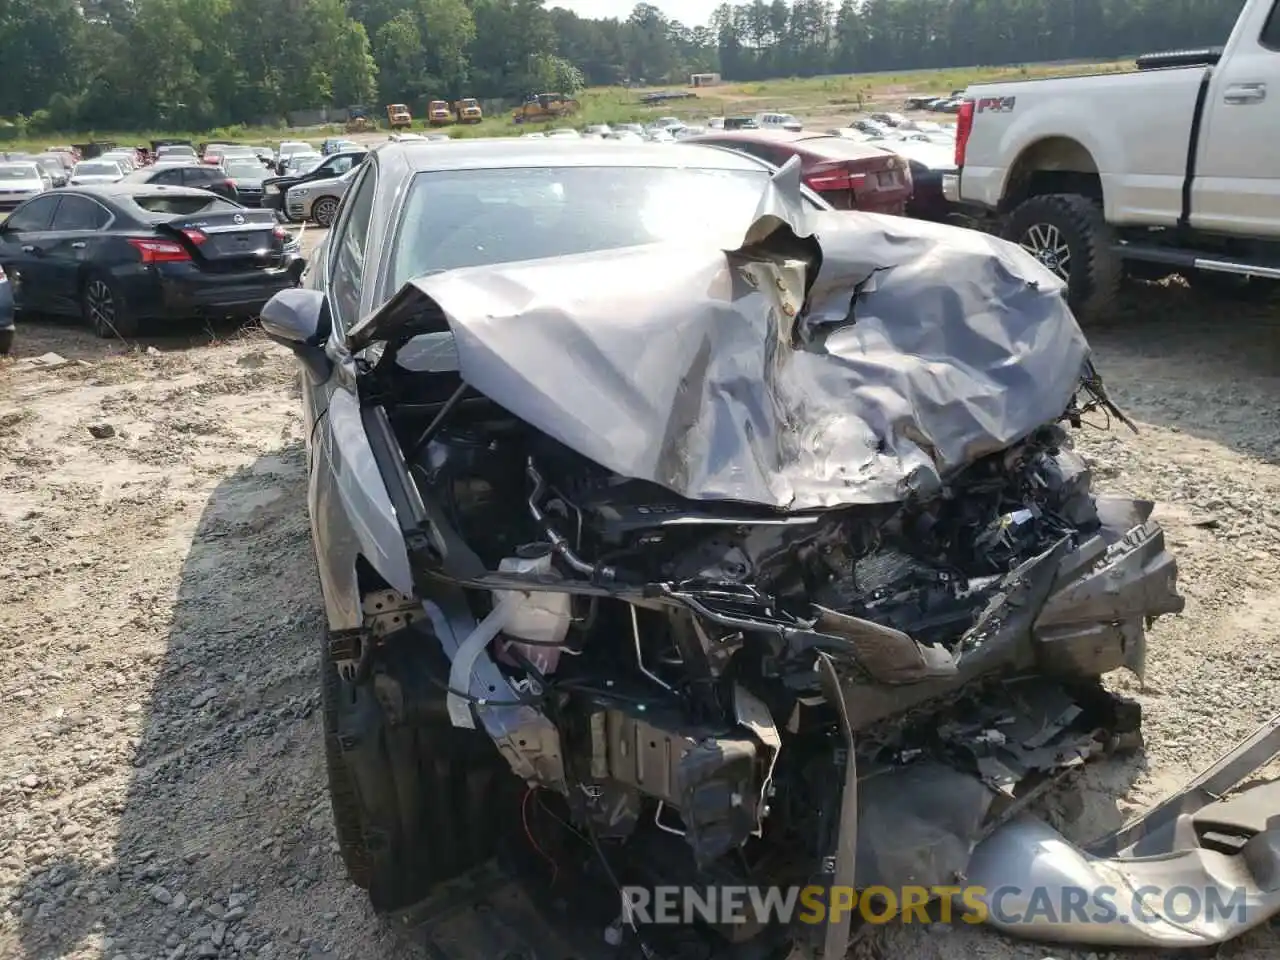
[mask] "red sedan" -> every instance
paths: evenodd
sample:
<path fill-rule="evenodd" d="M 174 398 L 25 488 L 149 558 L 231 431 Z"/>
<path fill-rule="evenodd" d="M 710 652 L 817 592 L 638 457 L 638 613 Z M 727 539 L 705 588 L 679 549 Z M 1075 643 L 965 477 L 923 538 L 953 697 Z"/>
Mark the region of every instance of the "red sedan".
<path fill-rule="evenodd" d="M 723 132 L 691 137 L 682 141 L 730 148 L 759 158 L 779 167 L 796 155 L 801 159 L 803 182 L 836 209 L 852 209 L 903 216 L 913 189 L 909 163 L 897 154 L 871 144 L 824 134 L 757 129 Z"/>

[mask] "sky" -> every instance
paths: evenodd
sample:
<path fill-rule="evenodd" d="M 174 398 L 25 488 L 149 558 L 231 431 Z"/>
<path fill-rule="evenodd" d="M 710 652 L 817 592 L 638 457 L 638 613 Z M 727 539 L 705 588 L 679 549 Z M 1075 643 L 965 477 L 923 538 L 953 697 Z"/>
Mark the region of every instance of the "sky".
<path fill-rule="evenodd" d="M 614 17 L 625 19 L 635 7 L 637 0 L 546 0 L 546 8 L 561 7 L 572 11 L 582 17 L 597 18 Z M 652 0 L 653 5 L 657 7 L 668 17 L 679 21 L 687 26 L 699 26 L 707 24 L 713 12 L 724 0 Z"/>

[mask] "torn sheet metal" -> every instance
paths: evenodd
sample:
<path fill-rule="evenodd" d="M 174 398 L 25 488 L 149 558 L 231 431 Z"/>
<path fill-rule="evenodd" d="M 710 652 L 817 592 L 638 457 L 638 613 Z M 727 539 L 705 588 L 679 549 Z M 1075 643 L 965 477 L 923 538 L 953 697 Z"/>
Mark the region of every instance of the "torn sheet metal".
<path fill-rule="evenodd" d="M 988 923 L 1008 933 L 1038 940 L 1116 947 L 1155 946 L 1169 948 L 1204 947 L 1233 939 L 1280 913 L 1280 780 L 1263 781 L 1224 799 L 1218 799 L 1280 753 L 1280 716 L 1273 718 L 1180 791 L 1134 821 L 1085 849 L 1075 846 L 1043 822 L 1028 817 L 1008 822 L 977 846 L 965 870 L 966 883 L 983 889 Z"/>
<path fill-rule="evenodd" d="M 936 492 L 949 473 L 983 455 L 1002 450 L 1063 413 L 1075 391 L 1089 348 L 1063 297 L 1061 283 L 1016 245 L 973 231 L 890 216 L 805 209 L 795 177 L 781 176 L 762 198 L 747 244 L 733 252 L 670 244 L 451 271 L 417 278 L 349 334 L 352 349 L 449 326 L 462 379 L 531 425 L 619 475 L 656 482 L 687 498 L 736 500 L 792 510 L 895 501 Z"/>

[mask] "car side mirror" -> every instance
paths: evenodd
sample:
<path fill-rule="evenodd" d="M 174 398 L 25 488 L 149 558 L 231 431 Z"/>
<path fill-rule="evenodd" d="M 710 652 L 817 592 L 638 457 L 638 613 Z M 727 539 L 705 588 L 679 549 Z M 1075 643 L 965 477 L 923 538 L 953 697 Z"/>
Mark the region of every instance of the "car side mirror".
<path fill-rule="evenodd" d="M 309 375 L 317 382 L 327 381 L 332 369 L 332 363 L 325 351 L 325 345 L 330 333 L 331 323 L 324 294 L 319 291 L 301 288 L 289 288 L 276 293 L 263 307 L 260 317 L 263 329 L 270 339 L 291 349 L 306 368 Z"/>

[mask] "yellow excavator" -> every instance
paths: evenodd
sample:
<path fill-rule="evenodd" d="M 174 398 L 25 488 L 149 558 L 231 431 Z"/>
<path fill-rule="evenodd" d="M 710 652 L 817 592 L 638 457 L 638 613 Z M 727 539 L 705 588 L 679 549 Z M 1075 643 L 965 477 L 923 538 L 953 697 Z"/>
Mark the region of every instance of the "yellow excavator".
<path fill-rule="evenodd" d="M 580 108 L 578 101 L 561 93 L 544 93 L 529 97 L 522 106 L 513 111 L 512 119 L 514 123 L 532 122 L 569 116 L 577 113 Z"/>

